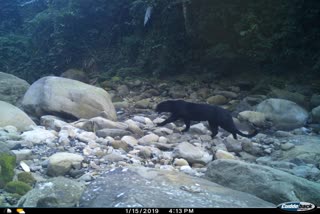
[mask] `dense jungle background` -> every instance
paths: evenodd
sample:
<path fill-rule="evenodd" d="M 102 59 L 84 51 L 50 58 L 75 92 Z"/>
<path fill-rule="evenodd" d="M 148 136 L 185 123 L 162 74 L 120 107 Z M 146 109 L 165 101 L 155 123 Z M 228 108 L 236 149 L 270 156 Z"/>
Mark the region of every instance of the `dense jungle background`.
<path fill-rule="evenodd" d="M 90 75 L 102 81 L 111 77 L 146 76 L 152 75 L 158 78 L 171 76 L 174 74 L 201 73 L 213 78 L 250 71 L 262 74 L 273 75 L 296 76 L 301 81 L 298 74 L 303 75 L 303 79 L 316 81 L 314 77 L 319 75 L 320 65 L 320 1 L 315 0 L 191 0 L 5 0 L 0 0 L 0 71 L 13 74 L 31 83 L 41 77 L 49 74 L 58 75 L 70 68 L 82 69 Z"/>

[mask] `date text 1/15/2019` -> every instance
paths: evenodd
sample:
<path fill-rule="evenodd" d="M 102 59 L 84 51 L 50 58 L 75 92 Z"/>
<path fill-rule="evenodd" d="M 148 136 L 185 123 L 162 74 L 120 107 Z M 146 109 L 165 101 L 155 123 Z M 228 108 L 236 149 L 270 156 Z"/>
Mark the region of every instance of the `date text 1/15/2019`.
<path fill-rule="evenodd" d="M 194 214 L 194 209 L 184 208 L 171 208 L 167 209 L 149 208 L 126 208 L 125 211 L 126 214 L 160 214 L 164 213 L 175 214 Z"/>

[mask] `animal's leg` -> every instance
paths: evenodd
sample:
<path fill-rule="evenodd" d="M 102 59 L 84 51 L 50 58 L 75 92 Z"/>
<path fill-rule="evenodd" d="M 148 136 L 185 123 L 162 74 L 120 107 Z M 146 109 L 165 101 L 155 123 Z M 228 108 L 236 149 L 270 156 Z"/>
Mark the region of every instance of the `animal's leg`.
<path fill-rule="evenodd" d="M 210 129 L 212 133 L 211 137 L 212 136 L 213 139 L 217 134 L 218 132 L 218 124 L 217 126 L 214 122 L 210 121 L 209 122 Z"/>
<path fill-rule="evenodd" d="M 238 134 L 234 133 L 232 134 L 234 139 L 237 139 L 237 135 Z"/>
<path fill-rule="evenodd" d="M 157 126 L 163 126 L 167 124 L 175 121 L 179 119 L 178 118 L 177 116 L 173 114 L 174 115 L 172 115 L 164 121 L 160 123 L 157 124 Z"/>
<path fill-rule="evenodd" d="M 186 126 L 185 129 L 182 130 L 182 132 L 187 132 L 189 130 L 190 126 L 190 120 L 186 120 L 185 118 L 184 122 Z"/>

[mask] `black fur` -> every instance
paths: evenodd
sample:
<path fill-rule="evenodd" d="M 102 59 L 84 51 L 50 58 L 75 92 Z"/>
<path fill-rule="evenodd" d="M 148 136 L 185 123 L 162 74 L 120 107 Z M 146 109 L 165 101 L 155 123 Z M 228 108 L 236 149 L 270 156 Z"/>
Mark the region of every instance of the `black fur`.
<path fill-rule="evenodd" d="M 231 114 L 226 110 L 218 106 L 206 104 L 199 104 L 188 102 L 181 100 L 170 100 L 159 103 L 156 107 L 156 112 L 160 113 L 163 112 L 169 112 L 172 114 L 168 119 L 156 125 L 161 126 L 173 122 L 179 119 L 183 120 L 187 128 L 181 131 L 185 132 L 189 130 L 191 121 L 208 121 L 213 138 L 218 132 L 218 126 L 229 132 L 232 133 L 234 139 L 237 139 L 237 133 L 241 136 L 248 137 L 253 137 L 259 132 L 256 130 L 251 134 L 245 134 L 239 131 L 236 127 L 233 121 Z"/>

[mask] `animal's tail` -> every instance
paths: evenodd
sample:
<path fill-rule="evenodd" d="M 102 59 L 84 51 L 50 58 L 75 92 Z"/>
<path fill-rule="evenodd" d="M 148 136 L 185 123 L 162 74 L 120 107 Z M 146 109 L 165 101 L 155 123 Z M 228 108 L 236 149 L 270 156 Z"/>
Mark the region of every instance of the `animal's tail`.
<path fill-rule="evenodd" d="M 243 133 L 238 130 L 237 129 L 237 134 L 239 134 L 241 136 L 250 138 L 256 136 L 258 134 L 258 130 L 255 129 L 253 133 L 249 134 L 245 134 Z"/>

